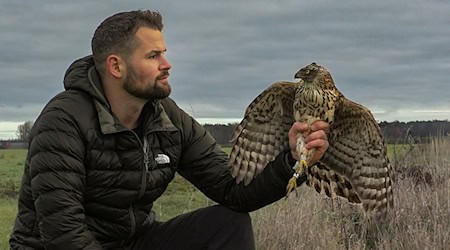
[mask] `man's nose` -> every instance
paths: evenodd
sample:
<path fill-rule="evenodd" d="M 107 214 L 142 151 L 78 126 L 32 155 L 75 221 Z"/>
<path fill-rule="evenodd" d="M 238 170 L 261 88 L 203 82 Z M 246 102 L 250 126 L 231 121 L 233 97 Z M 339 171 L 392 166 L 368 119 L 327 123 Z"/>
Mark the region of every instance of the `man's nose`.
<path fill-rule="evenodd" d="M 161 61 L 159 69 L 162 70 L 169 70 L 172 66 L 170 62 L 168 60 L 165 55 L 161 55 Z"/>

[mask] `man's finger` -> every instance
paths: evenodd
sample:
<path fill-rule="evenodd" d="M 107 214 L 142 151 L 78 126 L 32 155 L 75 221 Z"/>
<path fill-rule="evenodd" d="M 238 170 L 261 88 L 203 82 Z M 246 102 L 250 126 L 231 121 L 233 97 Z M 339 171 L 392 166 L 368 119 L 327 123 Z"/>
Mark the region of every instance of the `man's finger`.
<path fill-rule="evenodd" d="M 326 130 L 329 126 L 329 124 L 324 121 L 318 121 L 314 122 L 311 126 L 311 131 Z"/>
<path fill-rule="evenodd" d="M 308 130 L 308 125 L 304 123 L 299 122 L 295 122 L 289 131 L 289 136 L 291 136 L 296 137 L 298 133 L 302 133 Z"/>
<path fill-rule="evenodd" d="M 305 148 L 308 149 L 316 148 L 316 150 L 322 150 L 324 152 L 323 148 L 325 148 L 326 149 L 329 145 L 328 141 L 325 139 L 315 139 L 317 140 L 313 140 L 307 143 L 306 142 Z"/>
<path fill-rule="evenodd" d="M 311 141 L 320 139 L 327 140 L 327 135 L 325 131 L 324 130 L 321 130 L 313 132 L 312 133 L 305 137 L 305 142 L 307 143 Z"/>
<path fill-rule="evenodd" d="M 329 146 L 329 144 L 327 140 L 319 139 L 320 140 L 315 140 L 308 143 L 311 148 L 315 148 L 316 149 L 315 153 L 312 158 L 310 162 L 310 164 L 315 164 L 323 155 L 328 148 Z"/>

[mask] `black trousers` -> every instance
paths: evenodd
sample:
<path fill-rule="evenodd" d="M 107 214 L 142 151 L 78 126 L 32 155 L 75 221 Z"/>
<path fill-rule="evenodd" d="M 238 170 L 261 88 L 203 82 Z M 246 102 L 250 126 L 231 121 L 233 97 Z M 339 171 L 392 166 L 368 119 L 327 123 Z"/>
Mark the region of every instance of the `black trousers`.
<path fill-rule="evenodd" d="M 182 250 L 186 249 L 199 250 L 225 249 L 236 250 L 251 250 L 255 249 L 253 231 L 250 217 L 248 213 L 238 213 L 219 205 L 215 205 L 197 210 L 174 218 L 166 222 L 155 222 L 151 229 L 142 234 L 138 235 L 126 249 L 171 250 Z"/>

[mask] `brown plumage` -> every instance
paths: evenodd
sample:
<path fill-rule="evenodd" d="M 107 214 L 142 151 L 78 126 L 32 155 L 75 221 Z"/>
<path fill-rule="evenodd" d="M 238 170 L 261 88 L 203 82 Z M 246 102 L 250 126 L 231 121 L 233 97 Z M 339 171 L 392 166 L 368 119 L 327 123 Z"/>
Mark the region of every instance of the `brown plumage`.
<path fill-rule="evenodd" d="M 327 151 L 317 164 L 310 166 L 305 163 L 307 179 L 306 183 L 320 193 L 323 192 L 331 197 L 335 195 L 345 198 L 354 203 L 361 203 L 366 211 L 376 211 L 384 213 L 393 205 L 392 182 L 392 171 L 386 153 L 386 149 L 379 126 L 368 109 L 345 98 L 335 86 L 329 71 L 321 66 L 313 63 L 297 71 L 295 77 L 300 78 L 300 82 L 276 82 L 260 94 L 249 106 L 246 110 L 244 118 L 234 132 L 232 140 L 234 145 L 230 154 L 229 165 L 233 176 L 239 184 L 242 180 L 246 186 L 262 171 L 268 162 L 272 160 L 282 151 L 289 150 L 288 133 L 294 121 L 304 122 L 310 125 L 317 120 L 322 120 L 328 122 L 330 126 L 327 132 L 329 147 Z M 303 135 L 299 133 L 297 150 L 306 163 L 314 152 L 303 149 Z"/>

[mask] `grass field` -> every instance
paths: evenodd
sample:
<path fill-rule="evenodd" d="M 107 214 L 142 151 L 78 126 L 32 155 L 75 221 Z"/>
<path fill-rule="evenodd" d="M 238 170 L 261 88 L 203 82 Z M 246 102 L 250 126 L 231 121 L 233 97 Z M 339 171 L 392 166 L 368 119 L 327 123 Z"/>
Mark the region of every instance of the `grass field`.
<path fill-rule="evenodd" d="M 299 198 L 292 195 L 289 199 L 280 201 L 252 213 L 257 249 L 408 249 L 446 249 L 450 243 L 450 145 L 448 136 L 433 139 L 428 145 L 416 145 L 412 148 L 408 145 L 388 145 L 388 153 L 397 172 L 395 194 L 396 208 L 389 221 L 382 230 L 377 230 L 376 238 L 365 222 L 359 207 L 351 206 L 345 201 L 338 200 L 333 201 L 305 186 L 299 188 Z M 27 150 L 0 150 L 0 250 L 8 249 L 8 241 L 17 209 L 17 193 Z M 163 196 L 154 203 L 154 210 L 160 220 L 166 220 L 180 214 L 213 204 L 213 203 L 181 177 L 177 176 Z M 427 177 L 431 175 L 431 183 L 427 182 Z M 229 147 L 223 150 L 229 153 Z"/>
<path fill-rule="evenodd" d="M 17 200 L 16 200 L 24 163 L 27 151 L 25 150 L 0 150 L 0 249 L 9 249 L 8 244 L 7 244 L 17 210 Z"/>
<path fill-rule="evenodd" d="M 409 249 L 449 249 L 450 243 L 450 137 L 440 137 L 432 140 L 430 144 L 422 145 L 415 145 L 411 150 L 400 145 L 397 146 L 405 151 L 395 154 L 389 152 L 392 162 L 396 162 L 394 187 L 395 207 L 393 213 L 388 216 L 388 222 L 380 228 L 376 228 L 365 219 L 359 207 L 349 205 L 348 202 L 339 199 L 333 201 L 305 186 L 300 187 L 300 198 L 291 197 L 287 200 L 278 202 L 252 213 L 257 249 Z M 390 145 L 387 150 L 392 150 L 394 146 Z"/>

